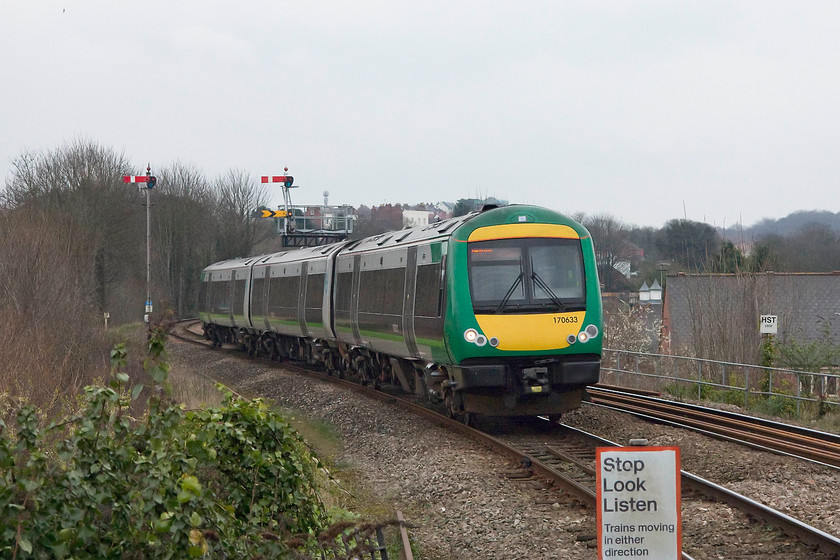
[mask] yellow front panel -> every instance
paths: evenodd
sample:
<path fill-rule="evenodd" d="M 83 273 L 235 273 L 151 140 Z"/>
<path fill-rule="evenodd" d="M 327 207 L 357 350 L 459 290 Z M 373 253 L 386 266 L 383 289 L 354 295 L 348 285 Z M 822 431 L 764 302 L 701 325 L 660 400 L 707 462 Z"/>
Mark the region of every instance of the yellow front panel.
<path fill-rule="evenodd" d="M 473 242 L 499 239 L 522 238 L 557 238 L 580 239 L 580 237 L 574 229 L 566 225 L 550 224 L 522 223 L 515 223 L 482 227 L 475 230 L 469 236 L 468 241 Z"/>
<path fill-rule="evenodd" d="M 569 334 L 577 335 L 584 327 L 583 323 L 585 315 L 585 311 L 578 312 L 542 314 L 512 315 L 499 314 L 489 315 L 475 315 L 482 333 L 489 339 L 495 336 L 499 341 L 497 349 L 505 351 L 539 351 L 565 348 L 569 346 L 567 339 Z"/>

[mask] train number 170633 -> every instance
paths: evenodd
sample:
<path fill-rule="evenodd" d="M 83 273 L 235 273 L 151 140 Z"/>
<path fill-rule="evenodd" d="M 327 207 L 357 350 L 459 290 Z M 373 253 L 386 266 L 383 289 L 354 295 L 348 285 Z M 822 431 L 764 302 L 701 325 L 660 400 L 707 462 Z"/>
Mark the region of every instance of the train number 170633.
<path fill-rule="evenodd" d="M 554 324 L 571 324 L 578 323 L 578 316 L 554 316 Z"/>

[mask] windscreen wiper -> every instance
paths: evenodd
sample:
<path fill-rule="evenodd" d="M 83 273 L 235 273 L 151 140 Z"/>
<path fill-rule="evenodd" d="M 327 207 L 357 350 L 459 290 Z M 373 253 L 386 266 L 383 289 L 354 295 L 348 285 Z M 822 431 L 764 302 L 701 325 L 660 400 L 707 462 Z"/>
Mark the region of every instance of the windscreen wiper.
<path fill-rule="evenodd" d="M 551 289 L 544 281 L 536 272 L 532 272 L 531 277 L 537 285 L 544 291 L 548 294 L 553 303 L 559 307 L 562 311 L 566 311 L 566 305 L 562 303 L 558 297 L 554 293 Z"/>
<path fill-rule="evenodd" d="M 508 301 L 512 296 L 517 287 L 522 281 L 524 276 L 524 272 L 520 272 L 520 273 L 503 298 L 495 310 L 495 313 L 498 313 L 504 308 Z"/>

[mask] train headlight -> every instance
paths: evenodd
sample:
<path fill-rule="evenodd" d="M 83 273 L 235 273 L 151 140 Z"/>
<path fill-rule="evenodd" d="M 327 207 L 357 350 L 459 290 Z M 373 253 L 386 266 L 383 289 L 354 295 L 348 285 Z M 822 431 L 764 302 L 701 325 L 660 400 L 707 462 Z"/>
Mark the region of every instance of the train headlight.
<path fill-rule="evenodd" d="M 492 347 L 496 347 L 498 346 L 500 342 L 498 338 L 496 337 L 492 337 L 489 339 L 489 343 Z"/>
<path fill-rule="evenodd" d="M 475 340 L 475 344 L 480 347 L 484 346 L 487 342 L 487 341 L 486 337 L 482 335 L 478 335 L 478 336 Z"/>
<path fill-rule="evenodd" d="M 596 337 L 599 333 L 599 330 L 597 326 L 590 324 L 582 331 L 578 334 L 577 339 L 582 343 L 584 343 L 591 339 Z M 574 335 L 570 335 L 568 339 L 570 344 L 572 343 L 571 337 Z"/>
<path fill-rule="evenodd" d="M 466 341 L 473 343 L 475 343 L 478 337 L 478 332 L 474 329 L 467 329 L 464 333 L 464 337 Z"/>
<path fill-rule="evenodd" d="M 570 345 L 574 344 L 577 340 L 577 337 L 573 334 L 569 334 L 567 337 L 567 343 Z"/>

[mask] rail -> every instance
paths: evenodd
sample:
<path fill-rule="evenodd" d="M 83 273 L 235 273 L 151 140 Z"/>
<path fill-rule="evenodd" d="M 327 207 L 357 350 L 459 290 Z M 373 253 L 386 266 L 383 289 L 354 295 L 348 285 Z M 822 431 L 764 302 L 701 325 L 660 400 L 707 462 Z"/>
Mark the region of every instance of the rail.
<path fill-rule="evenodd" d="M 840 406 L 840 374 L 828 372 L 810 372 L 688 357 L 610 349 L 603 349 L 601 382 L 641 389 L 660 391 L 703 400 L 716 391 L 722 393 L 723 400 L 732 404 L 743 404 L 746 409 L 761 400 L 774 399 L 776 407 L 798 418 L 802 415 L 802 403 L 828 408 Z"/>
<path fill-rule="evenodd" d="M 688 429 L 755 448 L 803 459 L 832 468 L 840 469 L 840 435 L 787 424 L 703 406 L 660 399 L 652 396 L 626 392 L 599 386 L 587 387 L 589 403 L 627 412 L 637 416 Z"/>

